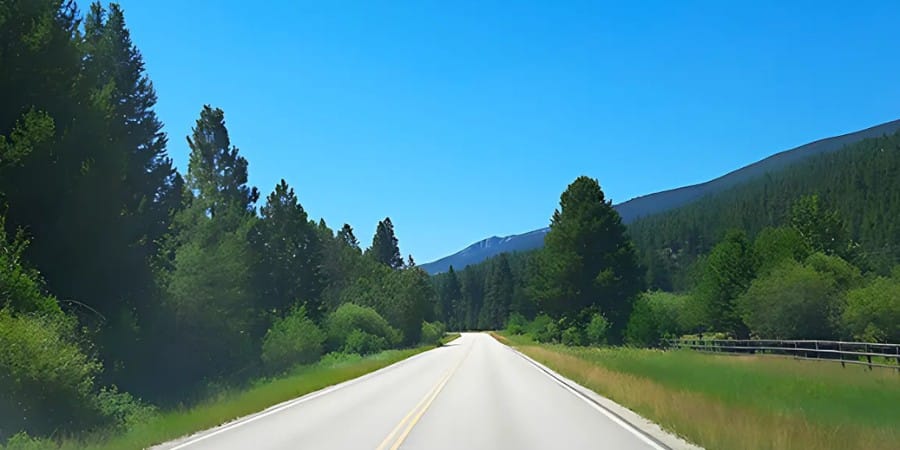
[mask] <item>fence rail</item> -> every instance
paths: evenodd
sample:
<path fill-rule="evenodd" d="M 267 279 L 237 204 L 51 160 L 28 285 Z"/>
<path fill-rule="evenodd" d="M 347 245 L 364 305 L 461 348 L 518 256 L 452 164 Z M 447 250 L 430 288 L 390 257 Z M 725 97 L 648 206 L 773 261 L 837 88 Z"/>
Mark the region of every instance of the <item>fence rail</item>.
<path fill-rule="evenodd" d="M 667 348 L 679 348 L 712 353 L 757 354 L 770 354 L 787 355 L 800 359 L 840 362 L 842 366 L 849 364 L 867 365 L 870 370 L 874 367 L 896 369 L 900 373 L 900 344 L 890 344 L 858 342 L 811 340 L 731 340 L 697 339 L 672 339 L 664 341 Z"/>

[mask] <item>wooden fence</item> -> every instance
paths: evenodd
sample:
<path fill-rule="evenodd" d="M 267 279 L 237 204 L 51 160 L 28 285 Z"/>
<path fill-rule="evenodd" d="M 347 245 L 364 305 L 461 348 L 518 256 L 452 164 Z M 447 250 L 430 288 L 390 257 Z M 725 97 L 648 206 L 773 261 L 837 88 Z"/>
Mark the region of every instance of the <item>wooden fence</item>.
<path fill-rule="evenodd" d="M 900 373 L 900 344 L 891 344 L 813 340 L 718 340 L 696 339 L 671 339 L 664 342 L 667 348 L 681 348 L 714 353 L 749 354 L 766 354 L 789 355 L 795 358 L 838 362 L 845 366 L 849 364 L 867 365 L 870 370 L 874 367 L 896 369 Z"/>

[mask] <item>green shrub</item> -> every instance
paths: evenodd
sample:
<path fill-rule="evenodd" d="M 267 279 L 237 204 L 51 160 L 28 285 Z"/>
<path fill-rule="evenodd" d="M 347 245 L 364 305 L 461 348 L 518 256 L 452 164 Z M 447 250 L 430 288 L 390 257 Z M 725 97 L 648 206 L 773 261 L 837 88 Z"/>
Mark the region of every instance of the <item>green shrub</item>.
<path fill-rule="evenodd" d="M 440 345 L 440 344 L 445 332 L 445 328 L 442 322 L 422 322 L 421 340 L 421 344 L 426 345 Z"/>
<path fill-rule="evenodd" d="M 97 404 L 102 414 L 112 422 L 111 425 L 115 428 L 122 431 L 127 430 L 138 424 L 144 423 L 156 415 L 157 411 L 155 407 L 143 403 L 126 392 L 119 392 L 115 386 L 102 388 L 97 395 Z"/>
<path fill-rule="evenodd" d="M 331 350 L 341 350 L 345 347 L 350 334 L 355 330 L 382 338 L 385 343 L 385 348 L 395 347 L 403 340 L 398 330 L 390 326 L 388 322 L 372 308 L 346 303 L 330 314 L 326 320 L 327 338 L 327 347 Z"/>
<path fill-rule="evenodd" d="M 10 437 L 5 446 L 0 445 L 0 450 L 43 450 L 57 447 L 57 445 L 51 441 L 30 436 L 24 432 L 20 432 Z"/>
<path fill-rule="evenodd" d="M 0 216 L 0 309 L 6 309 L 14 314 L 31 313 L 40 316 L 62 317 L 62 313 L 55 298 L 43 294 L 41 287 L 41 281 L 38 273 L 22 263 L 23 255 L 28 243 L 20 233 L 11 242 L 7 240 L 4 217 Z"/>
<path fill-rule="evenodd" d="M 663 339 L 678 337 L 698 326 L 699 320 L 699 305 L 695 303 L 692 297 L 657 291 L 642 294 L 636 302 L 626 329 L 626 342 L 630 345 L 649 347 L 658 346 Z"/>
<path fill-rule="evenodd" d="M 896 343 L 900 342 L 900 279 L 878 278 L 866 286 L 848 292 L 846 306 L 842 314 L 841 323 L 846 335 L 850 336 L 854 339 L 870 342 L 883 342 Z"/>
<path fill-rule="evenodd" d="M 526 333 L 526 328 L 528 323 L 524 316 L 515 312 L 510 314 L 507 320 L 506 331 L 508 334 L 515 335 L 521 335 Z"/>
<path fill-rule="evenodd" d="M 551 343 L 560 341 L 561 335 L 558 323 L 553 319 L 547 315 L 538 315 L 531 323 L 528 328 L 529 335 L 535 340 L 539 342 Z"/>
<path fill-rule="evenodd" d="M 354 329 L 347 335 L 344 347 L 341 349 L 345 353 L 366 355 L 380 352 L 388 348 L 388 343 L 383 337 L 368 333 L 359 329 Z"/>
<path fill-rule="evenodd" d="M 754 336 L 766 339 L 826 339 L 834 337 L 835 318 L 839 305 L 838 290 L 834 278 L 828 274 L 792 261 L 786 261 L 775 269 L 753 281 L 746 293 L 738 298 L 738 307 L 745 322 Z"/>
<path fill-rule="evenodd" d="M 323 353 L 323 345 L 326 339 L 325 333 L 307 316 L 304 308 L 295 308 L 285 317 L 276 321 L 266 334 L 263 341 L 261 358 L 267 368 L 273 371 L 281 371 L 299 364 L 307 364 L 317 361 Z"/>
<path fill-rule="evenodd" d="M 75 320 L 54 318 L 12 315 L 8 310 L 0 309 L 0 400 L 0 441 L 12 432 L 22 430 L 34 435 L 44 435 L 53 432 L 78 431 L 105 423 L 94 392 L 94 377 L 101 371 L 101 364 L 85 354 L 73 340 Z"/>
<path fill-rule="evenodd" d="M 591 345 L 604 345 L 607 341 L 607 335 L 609 328 L 609 324 L 605 317 L 602 314 L 598 313 L 593 315 L 585 330 L 585 335 L 587 343 Z"/>
<path fill-rule="evenodd" d="M 563 330 L 561 334 L 561 343 L 568 346 L 581 346 L 585 345 L 586 341 L 585 333 L 583 329 L 577 325 L 571 325 Z"/>

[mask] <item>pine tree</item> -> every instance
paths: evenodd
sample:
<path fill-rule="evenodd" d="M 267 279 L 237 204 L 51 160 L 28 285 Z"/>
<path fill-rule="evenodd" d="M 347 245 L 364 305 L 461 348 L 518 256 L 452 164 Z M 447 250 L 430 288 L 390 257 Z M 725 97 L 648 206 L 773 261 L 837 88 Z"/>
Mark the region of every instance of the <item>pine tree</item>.
<path fill-rule="evenodd" d="M 743 231 L 732 230 L 723 241 L 716 245 L 704 261 L 702 276 L 696 289 L 695 296 L 704 309 L 706 329 L 717 332 L 726 332 L 741 338 L 746 337 L 749 331 L 741 318 L 736 306 L 738 297 L 748 290 L 756 272 L 757 260 L 751 244 Z"/>
<path fill-rule="evenodd" d="M 248 163 L 228 141 L 223 111 L 205 106 L 193 132 L 193 139 L 188 139 L 192 149 L 189 162 L 187 188 L 192 197 L 190 206 L 176 214 L 173 234 L 166 245 L 173 258 L 167 265 L 171 268 L 162 275 L 168 305 L 174 316 L 173 329 L 167 331 L 169 347 L 161 352 L 168 360 L 165 365 L 167 372 L 176 375 L 172 383 L 181 388 L 188 388 L 208 377 L 224 377 L 253 360 L 258 343 L 253 333 L 260 328 L 254 285 L 254 254 L 250 242 L 250 234 L 257 220 L 252 210 L 258 191 L 246 185 Z"/>
<path fill-rule="evenodd" d="M 614 341 L 620 339 L 636 296 L 641 291 L 643 275 L 636 261 L 636 255 L 619 216 L 605 197 L 596 180 L 583 176 L 576 179 L 561 196 L 559 209 L 554 212 L 549 231 L 545 238 L 545 247 L 539 254 L 537 276 L 532 285 L 532 291 L 543 310 L 556 317 L 583 324 L 593 312 L 601 312 L 610 322 L 611 335 Z"/>
<path fill-rule="evenodd" d="M 355 236 L 353 229 L 349 224 L 345 223 L 342 228 L 338 232 L 338 238 L 348 246 L 353 249 L 358 250 L 360 249 L 359 241 Z"/>
<path fill-rule="evenodd" d="M 203 199 L 208 215 L 215 216 L 223 207 L 240 206 L 248 212 L 253 212 L 253 205 L 259 198 L 259 190 L 247 186 L 248 177 L 247 170 L 248 163 L 245 158 L 239 156 L 237 148 L 231 145 L 222 110 L 205 105 L 193 130 L 192 137 L 186 138 L 191 149 L 187 181 L 188 185 L 198 198 Z"/>
<path fill-rule="evenodd" d="M 286 313 L 293 305 L 304 305 L 310 318 L 318 321 L 324 311 L 321 301 L 321 296 L 325 281 L 321 272 L 322 260 L 322 245 L 314 224 L 310 223 L 307 214 L 299 202 L 293 189 L 282 179 L 275 189 L 267 198 L 266 204 L 260 208 L 260 219 L 253 234 L 255 246 L 260 259 L 258 270 L 259 290 L 262 294 L 261 304 L 279 315 Z"/>
<path fill-rule="evenodd" d="M 388 217 L 379 222 L 373 240 L 371 247 L 367 250 L 367 254 L 374 258 L 377 261 L 393 269 L 400 269 L 403 265 L 403 260 L 399 250 L 398 241 L 394 233 L 394 228 L 390 218 Z"/>
<path fill-rule="evenodd" d="M 440 320 L 446 323 L 448 329 L 455 330 L 463 329 L 462 321 L 458 314 L 463 308 L 461 286 L 454 268 L 451 265 L 447 273 L 439 286 L 438 310 L 437 314 Z"/>
<path fill-rule="evenodd" d="M 511 271 L 507 254 L 503 253 L 491 261 L 489 272 L 485 282 L 484 304 L 480 313 L 481 319 L 479 327 L 486 329 L 498 329 L 504 326 L 509 313 L 512 302 L 514 287 L 513 276 Z"/>

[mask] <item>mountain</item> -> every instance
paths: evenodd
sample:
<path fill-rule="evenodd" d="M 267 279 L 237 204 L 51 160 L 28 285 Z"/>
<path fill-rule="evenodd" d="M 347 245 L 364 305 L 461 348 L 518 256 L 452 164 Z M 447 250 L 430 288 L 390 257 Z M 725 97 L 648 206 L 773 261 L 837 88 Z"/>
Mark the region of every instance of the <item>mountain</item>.
<path fill-rule="evenodd" d="M 783 151 L 704 183 L 687 186 L 637 197 L 614 206 L 622 217 L 624 223 L 628 224 L 640 218 L 665 212 L 693 202 L 708 195 L 723 191 L 766 174 L 782 169 L 791 164 L 816 155 L 834 152 L 865 139 L 890 135 L 900 130 L 900 119 L 855 132 L 815 141 L 795 148 Z M 474 264 L 501 253 L 525 251 L 541 247 L 548 227 L 530 232 L 502 237 L 492 237 L 475 243 L 452 255 L 421 265 L 423 269 L 432 274 L 444 272 L 451 266 L 461 269 L 467 265 Z"/>

